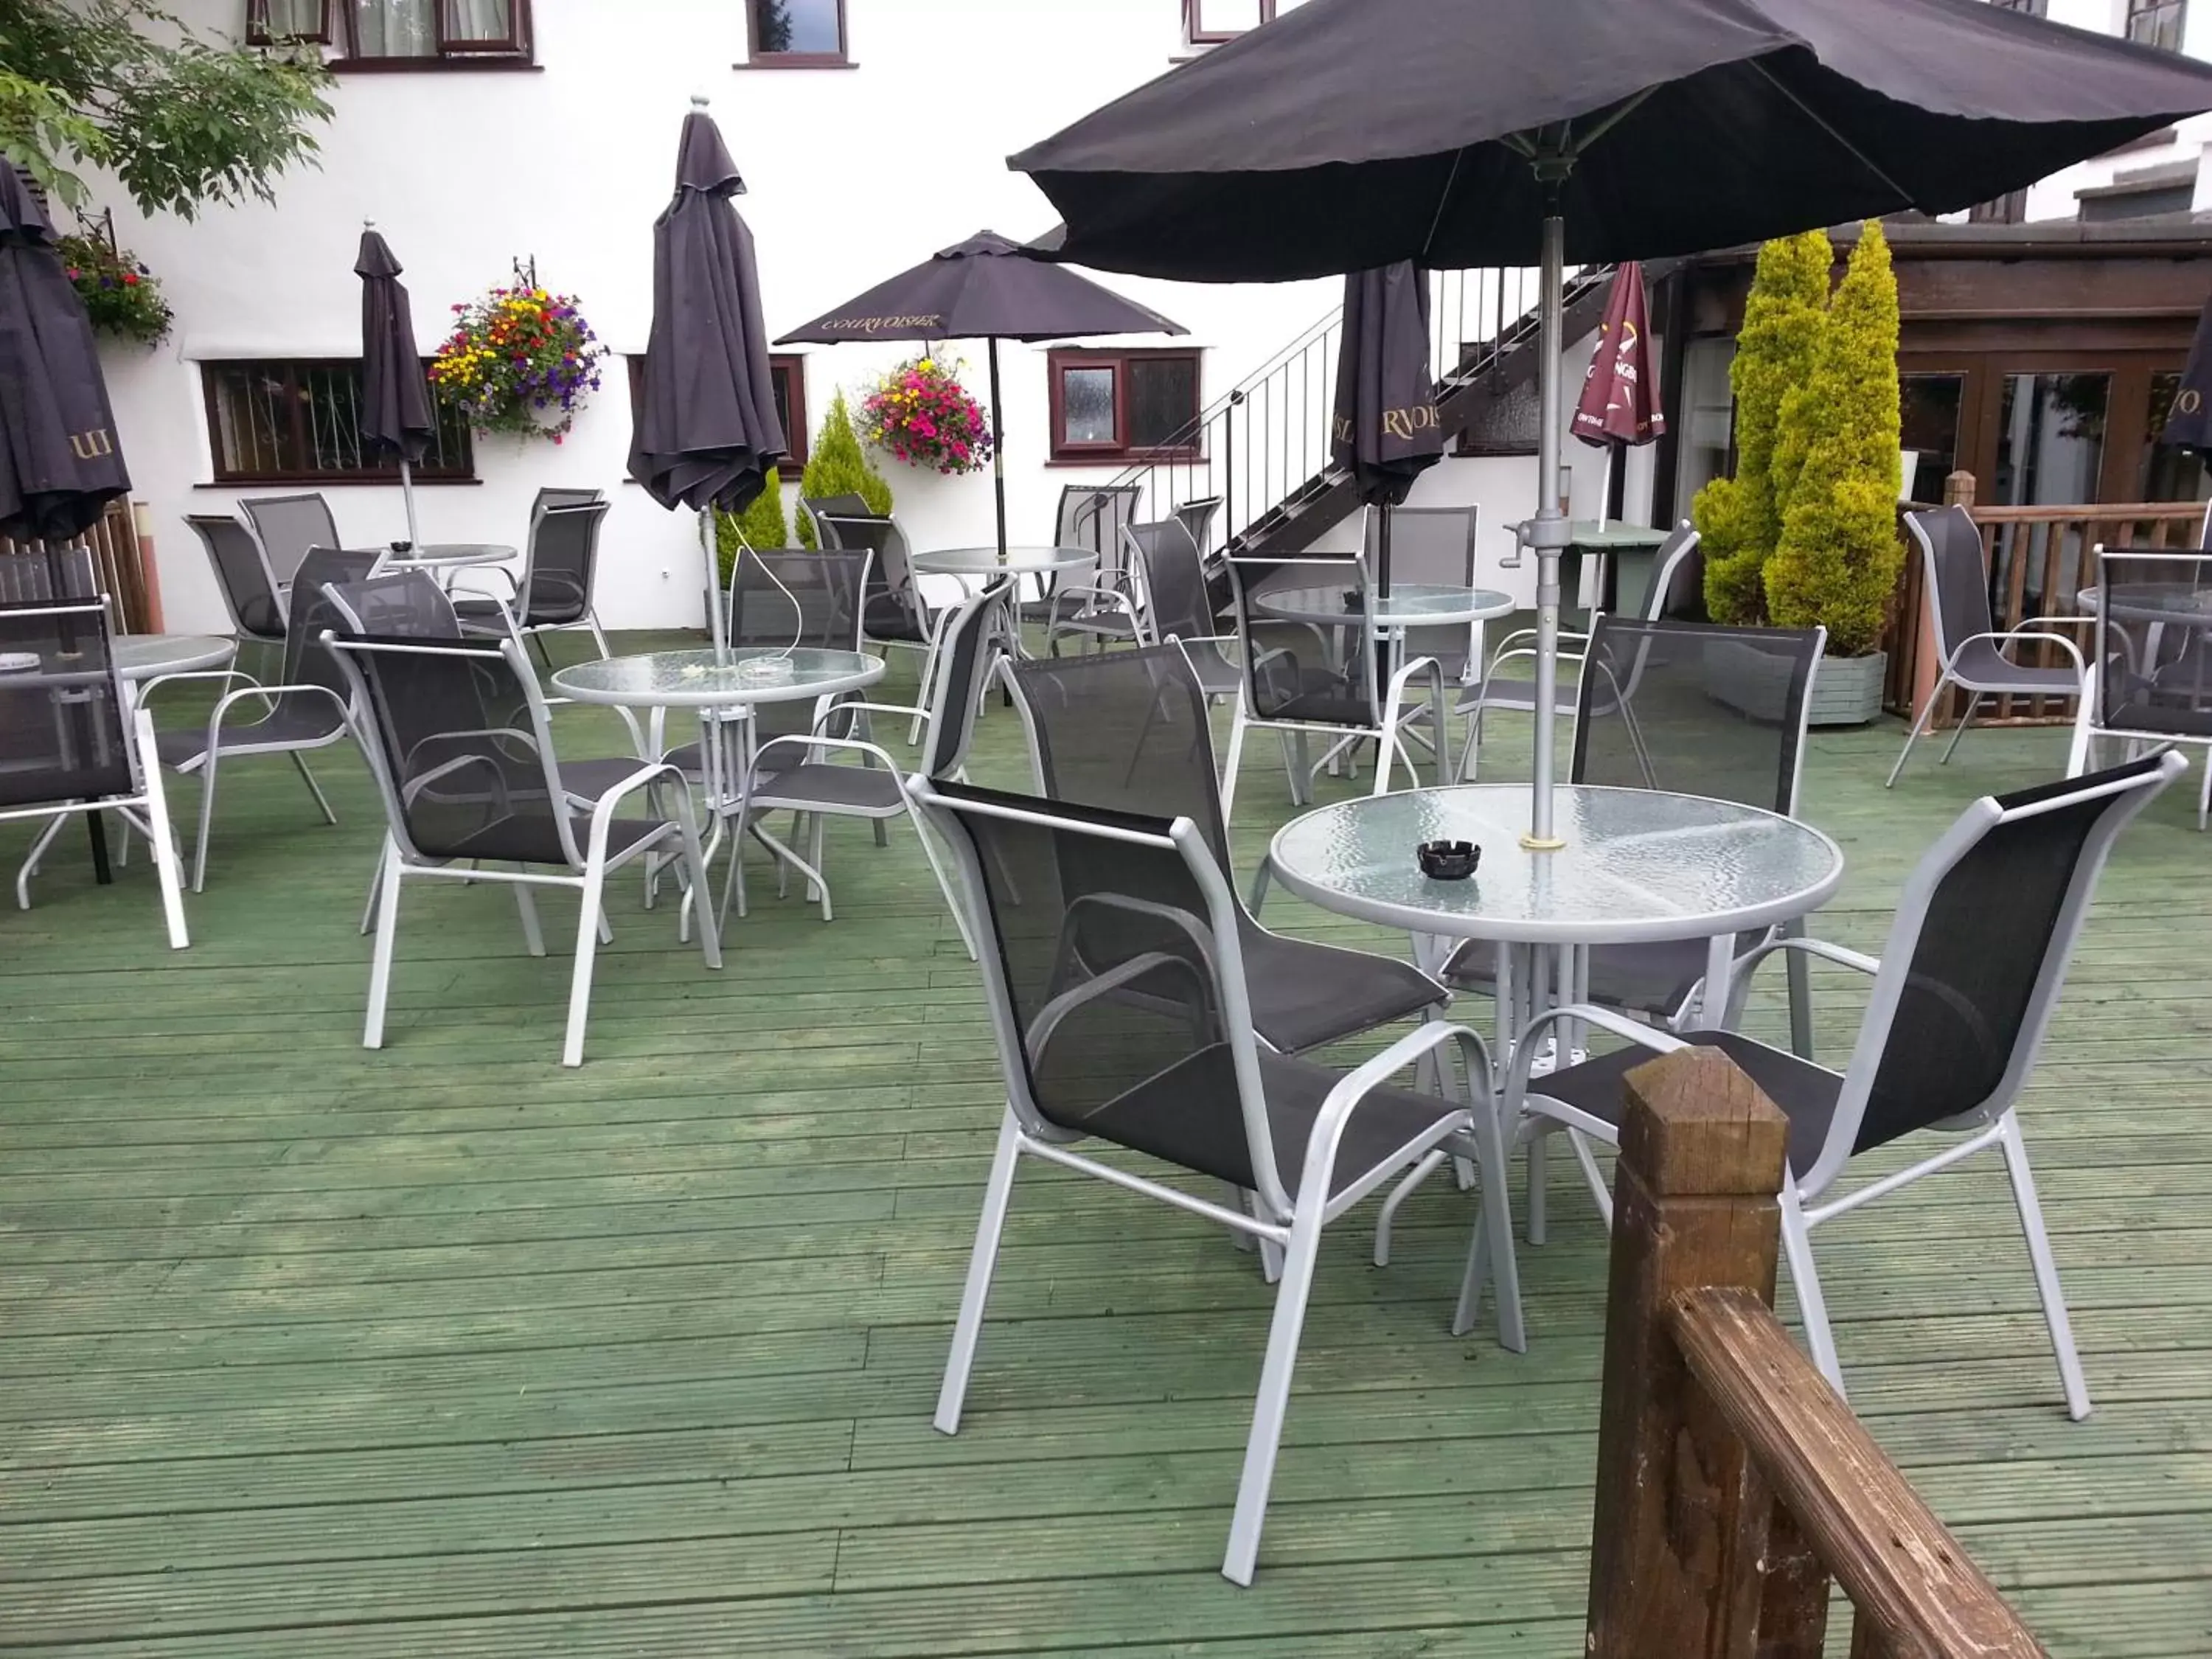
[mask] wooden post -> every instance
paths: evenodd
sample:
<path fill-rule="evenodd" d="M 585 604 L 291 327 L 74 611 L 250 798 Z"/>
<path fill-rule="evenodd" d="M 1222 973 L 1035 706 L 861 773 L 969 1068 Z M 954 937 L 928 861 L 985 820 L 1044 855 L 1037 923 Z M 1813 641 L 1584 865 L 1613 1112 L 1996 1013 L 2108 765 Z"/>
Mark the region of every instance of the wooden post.
<path fill-rule="evenodd" d="M 142 619 L 145 632 L 158 634 L 165 631 L 165 620 L 154 535 L 154 515 L 148 502 L 132 501 L 130 507 L 131 528 L 137 552 L 137 561 L 143 596 L 143 615 Z"/>
<path fill-rule="evenodd" d="M 1976 504 L 1978 486 L 1975 476 L 1970 471 L 1958 470 L 1946 477 L 1942 503 L 1946 507 L 1962 506 L 1971 508 Z"/>
<path fill-rule="evenodd" d="M 1767 1577 L 1771 1498 L 1711 1401 L 1690 1376 L 1670 1331 L 1671 1306 L 1681 1293 L 1711 1285 L 1749 1290 L 1771 1306 L 1779 1243 L 1778 1194 L 1785 1170 L 1788 1121 L 1728 1057 L 1713 1048 L 1686 1048 L 1630 1072 L 1617 1177 L 1602 1382 L 1587 1659 L 1816 1659 L 1825 1624 L 1826 1579 L 1816 1571 L 1811 1588 L 1794 1528 Z M 1784 1644 L 1758 1649 L 1762 1617 Z"/>

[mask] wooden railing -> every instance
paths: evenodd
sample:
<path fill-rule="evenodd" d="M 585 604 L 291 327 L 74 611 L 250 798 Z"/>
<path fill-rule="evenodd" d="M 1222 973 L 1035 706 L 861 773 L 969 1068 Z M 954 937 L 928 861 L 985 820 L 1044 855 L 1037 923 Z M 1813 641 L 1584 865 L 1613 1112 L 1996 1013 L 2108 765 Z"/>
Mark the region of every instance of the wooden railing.
<path fill-rule="evenodd" d="M 157 580 L 153 571 L 150 537 L 142 539 L 131 502 L 119 501 L 111 503 L 103 516 L 91 529 L 65 547 L 84 550 L 91 557 L 96 586 L 114 602 L 116 631 L 128 633 L 159 633 L 162 623 Z M 0 603 L 52 598 L 45 543 L 18 543 L 0 537 Z"/>
<path fill-rule="evenodd" d="M 1856 1611 L 1852 1659 L 2032 1659 L 2045 1651 L 1796 1346 L 1772 1314 L 1788 1121 L 1733 1062 L 1712 1048 L 1680 1050 L 1631 1072 L 1616 1185 L 1586 1656 L 1601 1659 L 1820 1659 L 1826 1638 L 1830 1579 L 1839 1582 Z"/>
<path fill-rule="evenodd" d="M 1947 482 L 1946 502 L 1966 505 L 1981 530 L 1997 629 L 2014 629 L 2044 617 L 2082 618 L 2057 629 L 2087 651 L 2091 641 L 2077 595 L 2095 582 L 2094 550 L 2097 547 L 2156 549 L 2196 547 L 2207 511 L 2203 503 L 2169 502 L 2017 507 L 1978 506 L 1972 474 L 1960 472 Z M 1911 714 L 1935 683 L 1935 657 L 1922 559 L 1909 538 L 1892 639 L 1888 705 L 1898 713 Z M 2000 722 L 2057 724 L 2075 717 L 2069 699 L 2005 696 L 1983 707 L 1979 718 Z M 2025 665 L 2070 666 L 2057 648 L 2031 645 L 2007 653 Z M 1963 706 L 1963 694 L 1953 692 L 1952 707 L 1938 711 L 1937 724 L 1952 725 Z"/>

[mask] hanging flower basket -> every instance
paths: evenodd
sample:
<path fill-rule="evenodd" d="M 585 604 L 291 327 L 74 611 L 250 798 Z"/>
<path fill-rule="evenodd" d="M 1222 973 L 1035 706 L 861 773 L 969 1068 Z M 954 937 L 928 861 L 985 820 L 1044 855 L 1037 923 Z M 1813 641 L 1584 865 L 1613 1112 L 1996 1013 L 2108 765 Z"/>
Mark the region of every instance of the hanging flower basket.
<path fill-rule="evenodd" d="M 930 355 L 903 362 L 882 378 L 866 395 L 860 410 L 862 436 L 900 462 L 950 476 L 981 471 L 991 463 L 992 441 L 988 420 L 981 406 L 966 392 L 950 367 Z"/>
<path fill-rule="evenodd" d="M 58 238 L 56 246 L 67 276 L 84 305 L 94 330 L 152 346 L 167 337 L 173 325 L 173 314 L 163 297 L 160 283 L 130 250 L 117 250 L 98 237 L 73 235 Z"/>
<path fill-rule="evenodd" d="M 569 429 L 574 413 L 601 385 L 599 364 L 607 354 L 571 296 L 553 294 L 540 287 L 517 285 L 494 289 L 473 302 L 453 306 L 453 331 L 430 366 L 428 375 L 439 402 L 461 413 L 478 432 L 550 437 L 557 444 Z"/>

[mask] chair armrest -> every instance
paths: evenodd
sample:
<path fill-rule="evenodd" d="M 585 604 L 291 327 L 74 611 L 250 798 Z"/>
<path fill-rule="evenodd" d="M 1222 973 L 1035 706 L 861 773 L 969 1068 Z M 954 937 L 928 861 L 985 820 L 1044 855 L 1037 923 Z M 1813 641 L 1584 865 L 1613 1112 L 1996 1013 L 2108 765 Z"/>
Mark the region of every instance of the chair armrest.
<path fill-rule="evenodd" d="M 1133 602 L 1128 594 L 1115 589 L 1080 586 L 1055 586 L 1050 599 L 1056 609 L 1062 600 L 1081 595 L 1095 602 L 1088 608 L 1123 612 L 1134 616 Z M 1079 605 L 1076 609 L 1079 612 L 1085 607 Z"/>
<path fill-rule="evenodd" d="M 2075 641 L 2063 635 L 2038 629 L 2023 628 L 2011 630 L 1997 630 L 1977 634 L 1962 641 L 1960 650 L 1973 643 L 1984 641 L 1998 642 L 2034 641 L 2058 647 L 2072 659 L 2077 672 L 2086 676 L 2087 665 L 2080 647 Z"/>
<path fill-rule="evenodd" d="M 1530 1088 L 1529 1073 L 1538 1051 L 1537 1035 L 1553 1024 L 1569 1020 L 1602 1030 L 1661 1055 L 1689 1046 L 1683 1039 L 1629 1018 L 1616 1011 L 1589 1004 L 1565 1005 L 1537 1014 L 1517 1034 L 1503 1105 L 1509 1113 L 1518 1113 Z"/>
<path fill-rule="evenodd" d="M 856 713 L 878 713 L 892 716 L 929 719 L 929 711 L 915 706 L 894 705 L 857 700 L 836 702 L 816 721 L 812 729 L 818 732 L 826 722 L 843 715 Z M 770 743 L 794 740 L 790 733 L 782 738 L 772 739 Z"/>
<path fill-rule="evenodd" d="M 1794 951 L 1827 961 L 1869 976 L 1878 975 L 1882 966 L 1881 960 L 1829 942 L 1810 938 L 1778 937 L 1766 940 L 1735 958 L 1732 988 L 1723 1021 L 1727 1029 L 1735 1030 L 1740 1022 L 1749 994 L 1753 975 L 1769 957 L 1782 951 Z M 1701 999 L 1704 993 L 1702 979 L 1694 994 Z"/>
<path fill-rule="evenodd" d="M 1480 1033 L 1463 1026 L 1431 1019 L 1341 1077 L 1327 1095 L 1310 1132 L 1297 1205 L 1301 1212 L 1310 1205 L 1322 1206 L 1324 1220 L 1343 1212 L 1404 1166 L 1388 1165 L 1331 1198 L 1336 1156 L 1351 1115 L 1399 1073 L 1447 1042 L 1456 1042 L 1476 1095 L 1473 1113 L 1462 1108 L 1457 1116 L 1468 1121 L 1440 1121 L 1434 1145 L 1486 1121 L 1495 1123 L 1488 1091 L 1489 1050 Z M 1484 1192 L 1485 1202 L 1504 1202 L 1505 1194 Z"/>
<path fill-rule="evenodd" d="M 135 702 L 143 708 L 156 691 L 174 684 L 200 681 L 245 681 L 251 686 L 261 684 L 252 675 L 239 670 L 209 670 L 176 672 L 163 674 L 139 684 L 136 689 Z"/>
<path fill-rule="evenodd" d="M 774 750 L 785 745 L 796 745 L 805 750 L 832 749 L 866 754 L 879 759 L 895 779 L 902 779 L 905 773 L 886 750 L 878 744 L 860 739 L 828 738 L 823 736 L 789 734 L 774 738 L 759 747 L 753 757 L 752 775 L 757 778 L 766 769 L 762 764 L 763 757 Z"/>

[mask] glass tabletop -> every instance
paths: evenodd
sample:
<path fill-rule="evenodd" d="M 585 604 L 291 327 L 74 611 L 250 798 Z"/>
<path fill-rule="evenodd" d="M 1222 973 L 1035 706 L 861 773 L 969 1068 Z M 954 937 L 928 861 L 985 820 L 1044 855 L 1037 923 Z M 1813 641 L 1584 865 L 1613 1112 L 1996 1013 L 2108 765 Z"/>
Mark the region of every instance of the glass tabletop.
<path fill-rule="evenodd" d="M 1656 549 L 1665 543 L 1669 532 L 1656 528 L 1632 525 L 1620 521 L 1579 520 L 1570 523 L 1571 546 L 1582 550 L 1604 552 Z"/>
<path fill-rule="evenodd" d="M 504 562 L 517 557 L 517 550 L 511 546 L 490 544 L 426 544 L 405 552 L 396 551 L 388 547 L 380 550 L 386 554 L 388 565 L 426 567 L 463 566 Z"/>
<path fill-rule="evenodd" d="M 2111 585 L 2112 615 L 2138 620 L 2212 623 L 2212 588 L 2179 583 L 2118 583 Z M 2103 601 L 2105 587 L 2091 586 L 2077 593 L 2077 605 L 2085 615 L 2094 616 Z"/>
<path fill-rule="evenodd" d="M 553 690 L 580 702 L 633 707 L 717 707 L 813 698 L 863 687 L 882 678 L 886 667 L 882 659 L 860 653 L 804 647 L 786 651 L 759 647 L 734 649 L 720 665 L 712 649 L 653 653 L 578 664 L 552 676 Z"/>
<path fill-rule="evenodd" d="M 127 679 L 149 678 L 163 673 L 181 672 L 226 664 L 235 655 L 236 641 L 227 637 L 173 635 L 121 635 L 112 641 L 112 657 L 118 672 Z"/>
<path fill-rule="evenodd" d="M 1554 810 L 1562 850 L 1533 854 L 1519 843 L 1528 825 L 1530 798 L 1526 784 L 1425 789 L 1345 802 L 1304 815 L 1281 830 L 1269 850 L 1276 879 L 1322 908 L 1424 934 L 1520 943 L 1621 943 L 1704 938 L 1789 920 L 1820 907 L 1840 882 L 1844 860 L 1832 840 L 1807 825 L 1756 808 L 1667 792 L 1560 785 Z M 1478 873 L 1462 883 L 1433 880 L 1417 867 L 1415 848 L 1437 840 L 1471 841 L 1482 849 Z"/>
<path fill-rule="evenodd" d="M 912 568 L 924 574 L 976 577 L 1057 572 L 1095 564 L 1100 556 L 1095 549 L 1038 545 L 1009 546 L 1002 555 L 996 545 L 936 550 L 911 555 Z"/>
<path fill-rule="evenodd" d="M 1446 585 L 1394 583 L 1387 598 L 1368 592 L 1366 611 L 1347 602 L 1347 596 L 1358 596 L 1358 586 L 1348 583 L 1274 590 L 1255 596 L 1253 605 L 1261 612 L 1294 621 L 1322 623 L 1357 622 L 1363 615 L 1385 627 L 1438 626 L 1485 620 L 1509 614 L 1514 608 L 1513 598 L 1503 592 Z"/>

